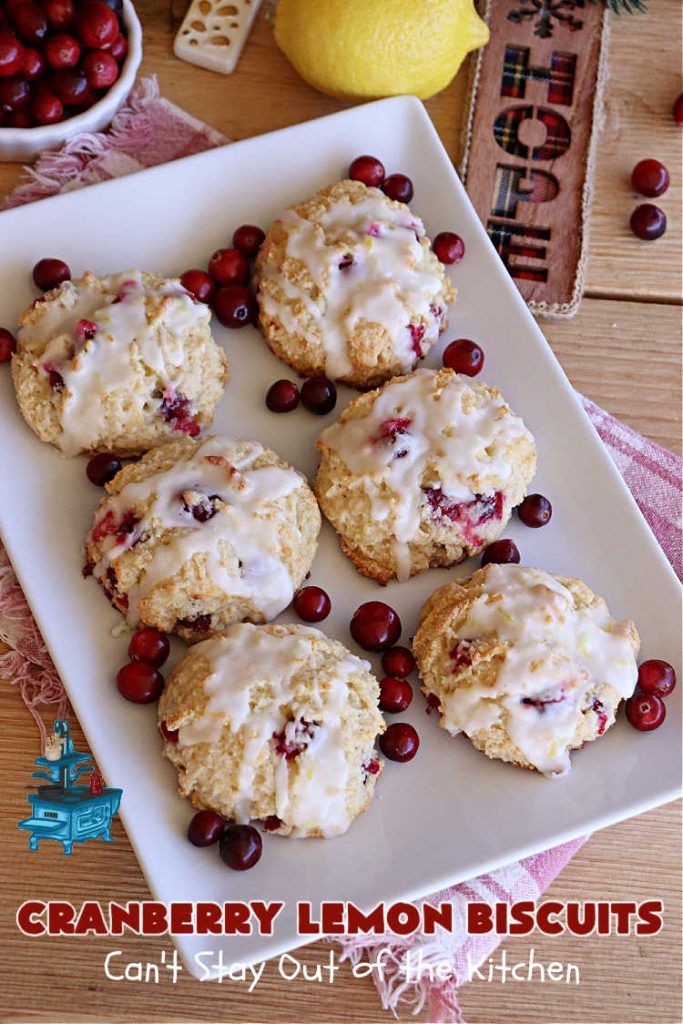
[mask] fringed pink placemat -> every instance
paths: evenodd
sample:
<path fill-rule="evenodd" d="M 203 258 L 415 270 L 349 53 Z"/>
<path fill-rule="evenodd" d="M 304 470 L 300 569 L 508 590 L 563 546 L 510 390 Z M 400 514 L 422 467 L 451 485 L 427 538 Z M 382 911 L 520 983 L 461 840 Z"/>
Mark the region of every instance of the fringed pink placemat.
<path fill-rule="evenodd" d="M 404 940 L 392 935 L 342 940 L 343 957 L 356 961 L 363 955 L 377 956 L 381 952 L 386 965 L 382 980 L 373 972 L 383 1006 L 397 1013 L 402 1008 L 417 1013 L 428 1004 L 431 1022 L 462 1022 L 457 1000 L 458 988 L 493 952 L 501 940 L 496 935 L 469 936 L 465 927 L 465 906 L 471 900 L 537 900 L 585 841 L 584 837 L 427 897 L 429 903 L 454 902 L 454 920 L 462 923 L 454 934 L 431 938 L 416 936 Z M 143 79 L 115 119 L 109 132 L 83 135 L 72 139 L 60 152 L 43 155 L 5 205 L 14 206 L 129 173 L 220 145 L 227 141 L 220 133 L 190 116 L 159 96 L 155 78 Z M 584 407 L 678 575 L 682 574 L 681 535 L 681 459 L 625 426 L 584 398 Z M 0 639 L 11 649 L 0 657 L 0 678 L 17 685 L 25 703 L 38 724 L 44 744 L 46 731 L 38 709 L 49 706 L 51 718 L 64 716 L 69 708 L 68 700 L 5 553 L 0 546 Z M 406 980 L 403 968 L 408 951 L 424 965 L 448 964 L 453 975 L 444 982 L 430 984 L 425 973 L 420 981 Z"/>

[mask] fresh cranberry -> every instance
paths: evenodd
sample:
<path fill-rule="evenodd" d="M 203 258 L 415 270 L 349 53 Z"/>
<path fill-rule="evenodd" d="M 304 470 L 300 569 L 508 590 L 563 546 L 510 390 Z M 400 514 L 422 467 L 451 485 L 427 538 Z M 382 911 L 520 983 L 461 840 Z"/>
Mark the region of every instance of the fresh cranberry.
<path fill-rule="evenodd" d="M 675 122 L 679 125 L 683 125 L 683 92 L 675 100 L 672 110 L 672 115 Z"/>
<path fill-rule="evenodd" d="M 114 57 L 108 52 L 104 50 L 93 50 L 87 54 L 83 62 L 83 69 L 86 75 L 88 82 L 93 89 L 106 89 L 113 85 L 119 75 L 119 67 Z"/>
<path fill-rule="evenodd" d="M 119 33 L 109 47 L 109 52 L 114 59 L 120 64 L 128 54 L 128 43 L 126 38 L 123 34 Z"/>
<path fill-rule="evenodd" d="M 226 823 L 224 818 L 216 812 L 209 810 L 203 810 L 196 813 L 189 822 L 187 834 L 189 840 L 194 846 L 203 847 L 211 845 L 218 842 Z"/>
<path fill-rule="evenodd" d="M 42 76 L 45 70 L 45 60 L 40 51 L 34 48 L 28 47 L 24 49 L 21 71 L 23 77 L 30 82 L 34 82 Z"/>
<path fill-rule="evenodd" d="M 644 693 L 638 690 L 625 702 L 625 711 L 627 719 L 633 727 L 640 731 L 651 731 L 662 725 L 666 716 L 666 707 L 660 697 L 653 693 Z"/>
<path fill-rule="evenodd" d="M 268 815 L 262 822 L 264 830 L 270 832 L 276 831 L 282 826 L 282 821 L 277 815 Z"/>
<path fill-rule="evenodd" d="M 58 33 L 50 38 L 46 44 L 45 53 L 47 63 L 54 69 L 75 67 L 80 58 L 80 46 L 76 39 L 65 33 Z"/>
<path fill-rule="evenodd" d="M 28 128 L 33 127 L 34 123 L 33 115 L 29 109 L 22 109 L 10 112 L 6 114 L 6 123 L 8 127 Z"/>
<path fill-rule="evenodd" d="M 293 410 L 298 407 L 300 400 L 300 394 L 298 386 L 292 381 L 286 379 L 282 379 L 273 383 L 268 389 L 265 400 L 267 408 L 273 412 L 278 413 L 285 413 Z"/>
<path fill-rule="evenodd" d="M 18 34 L 24 41 L 34 44 L 39 43 L 46 37 L 49 27 L 48 22 L 41 8 L 36 4 L 28 0 L 15 8 L 11 15 L 11 19 Z"/>
<path fill-rule="evenodd" d="M 200 269 L 190 269 L 183 273 L 180 279 L 182 285 L 197 301 L 205 303 L 210 303 L 213 297 L 215 290 L 215 283 L 210 275 Z"/>
<path fill-rule="evenodd" d="M 349 178 L 353 180 L 359 181 L 369 187 L 381 187 L 385 179 L 385 169 L 383 165 L 377 158 L 367 155 L 357 157 L 351 164 L 348 173 Z"/>
<path fill-rule="evenodd" d="M 255 321 L 257 310 L 255 300 L 247 288 L 239 285 L 227 285 L 218 289 L 215 294 L 213 302 L 213 308 L 217 318 L 223 326 L 234 329 L 241 328 Z"/>
<path fill-rule="evenodd" d="M 41 0 L 40 4 L 51 29 L 58 32 L 69 28 L 75 22 L 76 14 L 73 0 Z"/>
<path fill-rule="evenodd" d="M 220 855 L 227 866 L 235 870 L 243 871 L 254 867 L 261 857 L 262 853 L 262 840 L 258 831 L 252 826 L 244 824 L 231 824 L 226 826 L 220 837 Z"/>
<path fill-rule="evenodd" d="M 90 49 L 101 49 L 111 45 L 119 32 L 119 23 L 116 14 L 101 0 L 91 0 L 79 7 L 77 19 L 77 34 L 82 44 Z"/>
<path fill-rule="evenodd" d="M 319 622 L 327 618 L 331 610 L 331 601 L 325 590 L 316 586 L 306 586 L 296 592 L 293 599 L 293 608 L 297 615 L 305 622 Z"/>
<path fill-rule="evenodd" d="M 526 496 L 518 508 L 518 515 L 521 521 L 527 526 L 533 528 L 539 528 L 545 526 L 550 520 L 552 516 L 552 506 L 549 500 L 540 494 L 532 494 Z"/>
<path fill-rule="evenodd" d="M 465 246 L 461 237 L 453 232 L 441 232 L 433 239 L 432 248 L 439 261 L 443 264 L 450 265 L 458 263 L 462 260 L 465 252 Z"/>
<path fill-rule="evenodd" d="M 12 76 L 22 71 L 25 52 L 21 43 L 12 35 L 8 32 L 0 31 L 0 78 L 4 78 Z"/>
<path fill-rule="evenodd" d="M 637 237 L 643 240 L 656 240 L 665 233 L 667 225 L 667 219 L 665 214 L 660 208 L 653 204 L 646 203 L 638 206 L 633 212 L 630 219 L 630 225 L 633 232 Z"/>
<path fill-rule="evenodd" d="M 384 652 L 381 659 L 382 668 L 388 675 L 401 678 L 406 677 L 415 669 L 415 660 L 410 650 L 405 647 L 399 646 L 390 649 Z"/>
<path fill-rule="evenodd" d="M 4 110 L 11 113 L 24 111 L 30 104 L 32 92 L 31 85 L 22 78 L 18 76 L 0 79 L 0 107 Z"/>
<path fill-rule="evenodd" d="M 233 235 L 233 246 L 246 257 L 251 258 L 256 256 L 266 236 L 264 231 L 259 227 L 255 225 L 245 224 L 237 228 Z"/>
<path fill-rule="evenodd" d="M 676 685 L 676 674 L 673 666 L 663 660 L 653 659 L 643 662 L 638 668 L 638 686 L 643 692 L 654 695 L 660 698 L 665 698 L 673 691 Z"/>
<path fill-rule="evenodd" d="M 392 723 L 379 738 L 379 745 L 382 752 L 389 760 L 405 763 L 413 759 L 419 748 L 419 736 L 414 727 L 408 723 Z"/>
<path fill-rule="evenodd" d="M 378 601 L 370 601 L 359 606 L 354 613 L 350 626 L 350 631 L 353 638 L 360 646 L 369 651 L 383 651 L 397 643 L 401 633 L 401 621 L 396 611 L 386 604 Z"/>
<path fill-rule="evenodd" d="M 0 328 L 0 363 L 5 363 L 10 361 L 12 355 L 16 348 L 16 340 L 11 332 L 5 328 Z"/>
<path fill-rule="evenodd" d="M 413 693 L 412 688 L 406 680 L 397 677 L 387 676 L 380 681 L 380 691 L 379 706 L 381 710 L 387 713 L 399 713 L 405 711 L 412 701 Z"/>
<path fill-rule="evenodd" d="M 91 88 L 85 75 L 80 68 L 63 68 L 54 72 L 52 79 L 52 84 L 55 92 L 64 105 L 83 109 L 89 102 L 91 97 Z"/>
<path fill-rule="evenodd" d="M 218 285 L 245 285 L 249 279 L 250 267 L 246 256 L 236 248 L 223 248 L 214 252 L 209 261 L 208 272 Z"/>
<path fill-rule="evenodd" d="M 301 401 L 305 408 L 316 415 L 325 415 L 334 409 L 337 399 L 337 392 L 334 383 L 324 376 L 318 376 L 306 380 L 301 389 Z"/>
<path fill-rule="evenodd" d="M 55 288 L 62 284 L 63 282 L 71 280 L 71 272 L 69 266 L 62 260 L 55 258 L 43 258 L 33 267 L 33 280 L 36 286 L 41 290 L 45 292 Z"/>
<path fill-rule="evenodd" d="M 481 566 L 491 563 L 502 564 L 520 562 L 520 554 L 516 545 L 512 540 L 506 539 L 502 539 L 491 543 L 484 549 L 481 559 Z"/>
<path fill-rule="evenodd" d="M 114 455 L 107 453 L 102 453 L 94 456 L 88 461 L 86 468 L 86 474 L 91 483 L 101 487 L 113 479 L 122 467 L 121 461 Z"/>
<path fill-rule="evenodd" d="M 647 197 L 656 197 L 661 195 L 669 188 L 670 180 L 668 169 L 656 159 L 645 159 L 636 164 L 633 170 L 631 179 L 633 187 L 636 191 Z"/>
<path fill-rule="evenodd" d="M 123 17 L 123 0 L 103 0 L 106 4 L 116 15 L 120 21 Z"/>
<path fill-rule="evenodd" d="M 484 364 L 484 353 L 481 347 L 475 342 L 469 339 L 459 339 L 450 343 L 446 348 L 443 355 L 443 362 L 444 366 L 456 372 L 472 377 L 476 376 L 482 369 Z"/>
<path fill-rule="evenodd" d="M 388 198 L 405 203 L 409 203 L 412 199 L 414 194 L 414 190 L 412 182 L 408 177 L 402 174 L 393 174 L 384 179 L 382 186 L 382 190 Z"/>
<path fill-rule="evenodd" d="M 128 654 L 132 662 L 144 662 L 156 668 L 160 668 L 169 656 L 170 646 L 168 638 L 165 634 L 154 628 L 145 628 L 135 632 L 130 641 L 128 649 Z"/>
<path fill-rule="evenodd" d="M 117 687 L 122 696 L 128 701 L 139 704 L 145 704 L 155 702 L 160 696 L 164 687 L 164 680 L 162 675 L 150 664 L 140 661 L 125 664 L 119 671 L 116 678 Z"/>
<path fill-rule="evenodd" d="M 40 125 L 44 125 L 56 123 L 60 121 L 64 112 L 64 108 L 62 103 L 56 95 L 44 92 L 38 95 L 34 98 L 31 110 L 36 123 Z"/>

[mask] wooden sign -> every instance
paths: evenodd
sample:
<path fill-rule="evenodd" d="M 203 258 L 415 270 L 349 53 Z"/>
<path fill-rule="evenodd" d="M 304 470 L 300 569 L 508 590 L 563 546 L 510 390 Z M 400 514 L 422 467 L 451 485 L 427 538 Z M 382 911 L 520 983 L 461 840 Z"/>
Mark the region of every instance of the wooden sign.
<path fill-rule="evenodd" d="M 485 16 L 491 30 L 491 41 L 480 52 L 473 93 L 467 149 L 462 171 L 467 191 L 498 252 L 532 311 L 540 315 L 571 316 L 576 312 L 582 293 L 593 173 L 606 57 L 606 15 L 602 5 L 578 0 L 489 0 Z"/>

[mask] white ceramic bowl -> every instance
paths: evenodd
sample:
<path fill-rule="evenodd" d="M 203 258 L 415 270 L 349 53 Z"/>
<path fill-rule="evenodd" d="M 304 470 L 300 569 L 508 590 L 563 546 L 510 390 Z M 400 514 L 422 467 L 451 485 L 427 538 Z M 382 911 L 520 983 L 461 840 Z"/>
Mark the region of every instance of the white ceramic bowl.
<path fill-rule="evenodd" d="M 108 126 L 132 89 L 142 56 L 142 29 L 131 0 L 123 0 L 123 17 L 128 44 L 128 52 L 118 79 L 103 97 L 90 108 L 68 119 L 55 124 L 29 128 L 0 127 L 0 161 L 31 161 L 45 151 L 57 148 L 68 139 L 80 132 L 97 132 Z"/>

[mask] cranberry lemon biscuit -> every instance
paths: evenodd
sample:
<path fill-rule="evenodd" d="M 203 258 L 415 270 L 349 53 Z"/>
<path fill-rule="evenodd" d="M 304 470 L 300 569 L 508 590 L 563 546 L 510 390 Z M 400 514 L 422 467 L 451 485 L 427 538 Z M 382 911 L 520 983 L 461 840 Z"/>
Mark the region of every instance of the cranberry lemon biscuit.
<path fill-rule="evenodd" d="M 159 705 L 159 718 L 164 738 L 164 753 L 178 770 L 180 794 L 190 797 L 195 807 L 212 809 L 240 823 L 263 818 L 268 830 L 291 836 L 336 836 L 346 831 L 354 818 L 369 806 L 381 766 L 373 748 L 376 737 L 385 727 L 377 707 L 379 688 L 368 664 L 317 630 L 299 625 L 266 625 L 235 624 L 225 634 L 195 645 L 172 672 Z"/>
<path fill-rule="evenodd" d="M 481 383 L 473 383 L 447 369 L 436 371 L 421 369 L 412 375 L 396 378 L 379 389 L 358 397 L 343 411 L 337 423 L 324 430 L 317 444 L 322 457 L 314 486 L 322 511 L 340 535 L 341 546 L 361 573 L 385 583 L 394 576 L 403 579 L 432 567 L 451 565 L 479 551 L 502 533 L 513 507 L 522 500 L 535 471 L 536 455 L 533 438 L 521 420 L 510 411 L 498 390 Z"/>
<path fill-rule="evenodd" d="M 613 620 L 605 603 L 579 579 L 553 576 L 540 569 L 508 564 L 488 564 L 469 579 L 453 582 L 436 591 L 424 606 L 413 647 L 425 692 L 438 702 L 441 726 L 454 736 L 462 731 L 485 755 L 536 770 L 550 777 L 565 774 L 570 768 L 569 752 L 600 736 L 614 723 L 618 703 L 631 695 L 636 684 L 639 637 L 633 622 Z"/>
<path fill-rule="evenodd" d="M 414 367 L 447 326 L 447 304 L 455 300 L 455 291 L 425 236 L 423 223 L 405 204 L 388 199 L 380 190 L 349 179 L 325 189 L 308 201 L 288 210 L 272 226 L 260 250 L 255 269 L 261 328 L 273 352 L 305 377 L 323 374 L 361 388 L 372 387 Z"/>
<path fill-rule="evenodd" d="M 182 433 L 195 437 L 210 422 L 227 380 L 227 360 L 210 333 L 210 308 L 194 301 L 177 280 L 167 280 L 152 274 L 133 271 L 99 278 L 87 272 L 81 280 L 67 281 L 40 299 L 22 315 L 12 370 L 19 406 L 27 422 L 41 440 L 48 441 L 70 456 L 82 451 L 108 451 L 123 455 L 139 454 Z"/>
<path fill-rule="evenodd" d="M 315 499 L 304 477 L 271 451 L 254 442 L 212 437 L 195 441 L 185 438 L 157 447 L 136 463 L 126 466 L 106 487 L 110 495 L 102 500 L 86 542 L 87 568 L 132 627 L 142 624 L 177 633 L 190 641 L 201 639 L 239 621 L 267 622 L 290 604 L 292 596 L 310 568 L 316 549 L 321 517 Z"/>

